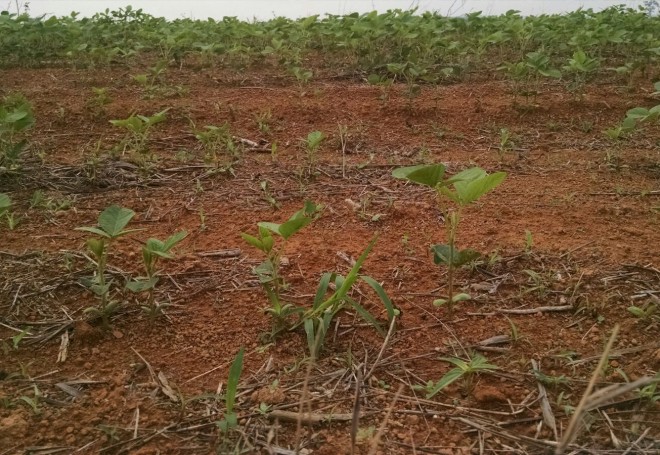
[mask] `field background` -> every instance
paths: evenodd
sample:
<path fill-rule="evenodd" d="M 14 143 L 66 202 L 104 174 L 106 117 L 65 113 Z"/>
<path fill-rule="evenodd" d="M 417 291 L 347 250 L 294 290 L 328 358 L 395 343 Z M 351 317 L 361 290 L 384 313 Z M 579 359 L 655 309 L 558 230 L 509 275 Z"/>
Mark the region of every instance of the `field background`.
<path fill-rule="evenodd" d="M 548 453 L 564 441 L 573 416 L 579 424 L 568 451 L 609 454 L 656 453 L 660 447 L 658 407 L 660 260 L 660 135 L 657 116 L 660 45 L 660 21 L 642 12 L 617 8 L 544 17 L 510 16 L 451 18 L 405 12 L 248 23 L 235 20 L 170 22 L 125 9 L 83 20 L 0 16 L 0 91 L 3 101 L 0 191 L 12 201 L 0 224 L 0 453 L 440 453 Z M 336 314 L 318 358 L 311 358 L 304 329 L 276 330 L 264 291 L 254 272 L 265 256 L 245 242 L 240 233 L 256 235 L 258 221 L 285 222 L 308 200 L 323 205 L 320 217 L 287 241 L 281 257 L 282 298 L 308 311 L 323 273 L 347 274 L 373 237 L 378 237 L 360 272 L 380 282 L 400 313 L 392 321 L 377 294 L 361 281 L 349 294 L 378 320 L 380 332 L 350 307 Z M 456 242 L 483 255 L 456 271 L 456 288 L 473 296 L 450 312 L 431 303 L 447 294 L 447 267 L 434 264 L 429 245 L 446 242 L 445 220 L 453 208 L 428 189 L 391 177 L 397 167 L 443 162 L 449 176 L 474 166 L 508 173 L 505 182 L 464 211 Z M 130 233 L 111 244 L 106 275 L 112 281 L 108 295 L 119 304 L 103 328 L 93 285 L 99 278 L 82 226 L 96 226 L 100 212 L 114 204 L 134 210 Z M 149 237 L 163 239 L 183 229 L 189 234 L 160 265 L 155 300 L 166 305 L 153 321 L 141 309 L 148 295 L 128 292 L 124 283 L 144 274 L 141 250 Z M 433 396 L 429 392 L 460 360 L 472 364 L 482 356 L 498 369 L 471 370 Z M 164 111 L 162 120 L 141 136 L 110 121 L 145 118 Z M 227 397 L 237 390 L 235 425 L 227 430 Z M 5 112 L 26 113 L 35 123 L 19 130 Z M 245 350 L 240 381 L 229 369 L 241 347 Z M 314 130 L 325 135 L 317 151 L 305 144 Z M 599 367 L 606 344 L 618 327 L 615 343 Z M 576 413 L 595 372 L 595 389 Z M 607 387 L 604 401 L 592 394 Z"/>

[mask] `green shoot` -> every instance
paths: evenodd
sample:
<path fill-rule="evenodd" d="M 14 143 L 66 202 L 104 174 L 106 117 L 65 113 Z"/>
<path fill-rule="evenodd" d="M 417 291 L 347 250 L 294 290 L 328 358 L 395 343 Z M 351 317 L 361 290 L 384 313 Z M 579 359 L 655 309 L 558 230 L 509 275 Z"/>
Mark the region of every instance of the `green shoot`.
<path fill-rule="evenodd" d="M 234 411 L 235 401 L 237 393 L 239 380 L 242 372 L 244 353 L 244 348 L 241 348 L 237 354 L 230 368 L 228 378 L 225 396 L 225 413 L 223 418 L 217 422 L 217 425 L 222 432 L 226 434 L 231 429 L 236 427 L 238 423 L 237 415 Z"/>
<path fill-rule="evenodd" d="M 308 200 L 302 209 L 293 214 L 286 222 L 279 224 L 268 222 L 258 222 L 258 236 L 253 236 L 246 233 L 241 234 L 242 238 L 249 244 L 262 252 L 266 255 L 266 260 L 253 269 L 268 298 L 271 305 L 265 310 L 273 316 L 275 324 L 275 331 L 282 329 L 286 324 L 286 320 L 292 315 L 300 312 L 299 308 L 283 300 L 281 294 L 286 285 L 280 272 L 281 260 L 287 241 L 290 237 L 308 225 L 318 218 L 321 207 Z M 278 236 L 282 240 L 279 242 L 275 241 Z"/>
<path fill-rule="evenodd" d="M 20 94 L 12 94 L 4 97 L 0 103 L 0 170 L 14 170 L 17 168 L 20 155 L 27 146 L 27 140 L 21 137 L 29 129 L 34 125 L 35 121 L 30 103 Z"/>
<path fill-rule="evenodd" d="M 143 263 L 146 274 L 144 277 L 140 277 L 127 283 L 126 288 L 135 293 L 147 292 L 147 297 L 146 304 L 141 307 L 149 315 L 151 322 L 159 315 L 163 314 L 163 310 L 168 305 L 157 302 L 155 298 L 155 292 L 156 286 L 159 280 L 157 265 L 160 259 L 171 259 L 175 257 L 170 250 L 187 236 L 187 232 L 184 230 L 173 235 L 164 241 L 153 238 L 148 239 L 142 250 Z"/>
<path fill-rule="evenodd" d="M 105 209 L 99 216 L 97 226 L 93 227 L 80 227 L 75 229 L 93 234 L 97 236 L 89 238 L 86 242 L 89 251 L 93 257 L 92 261 L 96 266 L 96 273 L 94 277 L 83 282 L 100 300 L 99 306 L 87 308 L 85 312 L 90 314 L 94 317 L 100 317 L 104 328 L 109 329 L 109 318 L 118 308 L 119 302 L 110 299 L 110 292 L 111 280 L 106 280 L 106 273 L 108 250 L 112 242 L 125 235 L 136 230 L 124 230 L 135 214 L 132 210 L 113 205 Z"/>
<path fill-rule="evenodd" d="M 479 253 L 471 249 L 461 250 L 456 250 L 456 239 L 462 212 L 464 208 L 477 201 L 483 195 L 500 185 L 506 177 L 506 173 L 500 172 L 489 174 L 481 168 L 476 167 L 465 170 L 449 178 L 445 178 L 445 167 L 441 164 L 420 165 L 395 169 L 392 174 L 396 178 L 403 179 L 432 188 L 436 191 L 439 204 L 442 197 L 454 203 L 454 209 L 446 211 L 446 222 L 448 237 L 448 243 L 431 246 L 435 264 L 445 264 L 448 268 L 448 297 L 444 299 L 436 299 L 433 303 L 437 306 L 447 306 L 451 313 L 455 303 L 471 299 L 470 295 L 463 293 L 454 294 L 454 272 L 456 268 L 474 261 L 479 257 Z"/>
<path fill-rule="evenodd" d="M 498 366 L 488 363 L 486 358 L 479 354 L 474 354 L 467 362 L 461 359 L 453 357 L 444 357 L 439 359 L 456 366 L 450 370 L 437 382 L 433 384 L 427 394 L 427 398 L 429 399 L 454 382 L 459 379 L 463 379 L 464 382 L 463 387 L 466 392 L 471 392 L 474 376 L 480 373 L 497 370 Z"/>
<path fill-rule="evenodd" d="M 166 120 L 168 108 L 151 116 L 136 115 L 134 114 L 125 119 L 117 120 L 109 120 L 112 125 L 126 130 L 126 135 L 119 144 L 122 154 L 128 152 L 140 154 L 144 160 L 148 154 L 147 143 L 150 131 L 153 126 Z"/>

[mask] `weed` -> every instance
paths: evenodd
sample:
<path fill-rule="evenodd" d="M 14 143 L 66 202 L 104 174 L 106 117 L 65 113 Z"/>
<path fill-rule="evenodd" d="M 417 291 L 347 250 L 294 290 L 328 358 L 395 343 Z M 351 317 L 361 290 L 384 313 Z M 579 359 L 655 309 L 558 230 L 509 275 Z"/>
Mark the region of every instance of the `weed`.
<path fill-rule="evenodd" d="M 526 255 L 531 255 L 532 251 L 534 245 L 533 236 L 531 231 L 526 229 L 525 232 L 525 244 L 524 251 Z"/>
<path fill-rule="evenodd" d="M 25 329 L 21 330 L 21 332 L 11 338 L 12 340 L 12 345 L 14 350 L 17 350 L 23 338 L 28 335 L 32 335 L 30 334 L 31 327 L 26 327 Z"/>
<path fill-rule="evenodd" d="M 260 186 L 262 190 L 264 199 L 266 200 L 273 209 L 278 209 L 281 207 L 280 206 L 279 202 L 275 199 L 270 190 L 268 182 L 264 180 L 260 182 Z"/>
<path fill-rule="evenodd" d="M 198 213 L 200 222 L 199 230 L 201 231 L 205 231 L 207 228 L 206 223 L 205 225 L 206 215 L 202 207 L 201 206 Z"/>
<path fill-rule="evenodd" d="M 257 113 L 254 118 L 257 125 L 259 131 L 266 136 L 270 136 L 272 132 L 271 126 L 272 118 L 272 114 L 271 110 L 268 110 Z"/>
<path fill-rule="evenodd" d="M 533 292 L 537 292 L 538 296 L 542 298 L 546 296 L 549 290 L 549 281 L 547 277 L 538 272 L 528 269 L 522 270 L 528 277 L 528 284 L 530 285 L 523 290 L 522 294 L 527 294 Z"/>
<path fill-rule="evenodd" d="M 237 415 L 234 410 L 239 381 L 242 372 L 243 364 L 244 350 L 242 347 L 237 354 L 229 370 L 227 385 L 225 395 L 225 410 L 223 418 L 216 423 L 221 432 L 226 436 L 229 431 L 238 425 L 238 420 Z"/>
<path fill-rule="evenodd" d="M 242 153 L 240 145 L 235 142 L 231 134 L 228 122 L 220 126 L 207 125 L 204 129 L 195 132 L 195 137 L 201 144 L 205 152 L 204 160 L 208 164 L 213 164 L 217 167 L 224 165 L 231 167 L 235 161 L 239 159 Z M 229 161 L 219 159 L 221 154 L 228 157 Z"/>
<path fill-rule="evenodd" d="M 366 283 L 374 290 L 386 309 L 390 325 L 394 318 L 400 314 L 380 284 L 370 276 L 360 276 L 359 273 L 364 262 L 376 242 L 376 238 L 374 238 L 359 257 L 346 277 L 333 273 L 325 273 L 321 278 L 314 299 L 312 308 L 302 313 L 301 322 L 307 336 L 308 349 L 312 358 L 317 358 L 324 345 L 327 332 L 336 314 L 347 307 L 354 309 L 362 318 L 384 336 L 385 332 L 372 314 L 348 295 L 359 278 Z M 332 284 L 336 290 L 326 297 Z"/>
<path fill-rule="evenodd" d="M 117 239 L 131 232 L 137 231 L 135 229 L 129 230 L 124 229 L 136 213 L 131 210 L 114 205 L 105 209 L 99 216 L 96 227 L 80 227 L 75 229 L 97 235 L 86 240 L 88 250 L 94 256 L 90 261 L 96 265 L 96 274 L 91 278 L 82 281 L 100 300 L 98 307 L 88 307 L 84 312 L 96 317 L 100 317 L 104 328 L 109 329 L 109 317 L 117 311 L 120 302 L 110 299 L 110 289 L 112 280 L 106 278 L 108 251 L 112 243 Z"/>
<path fill-rule="evenodd" d="M 117 147 L 123 155 L 127 152 L 140 154 L 141 159 L 139 160 L 142 164 L 145 160 L 150 160 L 154 158 L 148 155 L 147 143 L 150 131 L 153 126 L 166 120 L 168 108 L 149 117 L 141 115 L 137 115 L 133 114 L 126 119 L 118 120 L 109 120 L 112 125 L 126 130 L 126 134 Z"/>
<path fill-rule="evenodd" d="M 506 173 L 500 172 L 488 175 L 483 169 L 475 167 L 461 172 L 444 180 L 445 168 L 441 163 L 432 165 L 420 165 L 395 169 L 392 174 L 396 178 L 403 179 L 430 187 L 436 191 L 439 203 L 444 198 L 455 204 L 454 210 L 446 210 L 446 224 L 448 236 L 448 244 L 436 244 L 431 247 L 435 264 L 444 264 L 448 266 L 448 299 L 436 299 L 433 303 L 437 306 L 447 306 L 451 312 L 454 304 L 471 298 L 467 293 L 454 294 L 454 272 L 456 268 L 474 261 L 480 254 L 472 249 L 456 250 L 456 238 L 461 215 L 464 208 L 476 201 L 482 196 L 496 187 L 506 178 Z"/>
<path fill-rule="evenodd" d="M 507 128 L 501 128 L 499 131 L 499 138 L 498 155 L 500 163 L 503 162 L 506 153 L 512 151 L 515 146 L 512 140 L 512 136 L 510 132 Z"/>
<path fill-rule="evenodd" d="M 92 87 L 92 96 L 88 99 L 87 104 L 88 108 L 91 109 L 96 116 L 103 114 L 105 111 L 105 106 L 111 103 L 112 101 L 107 88 L 102 88 Z"/>
<path fill-rule="evenodd" d="M 386 103 L 389 101 L 392 87 L 395 79 L 375 74 L 370 74 L 367 79 L 367 82 L 371 85 L 377 86 L 380 90 L 380 94 L 379 98 L 381 102 Z"/>
<path fill-rule="evenodd" d="M 647 304 L 639 307 L 634 305 L 627 308 L 627 311 L 635 317 L 645 322 L 650 322 L 654 319 L 660 320 L 660 313 L 658 313 L 658 305 L 653 302 L 648 302 Z M 657 302 L 660 303 L 660 301 Z"/>
<path fill-rule="evenodd" d="M 31 397 L 25 395 L 18 398 L 20 400 L 28 405 L 34 415 L 41 415 L 41 409 L 39 408 L 40 400 L 43 395 L 36 385 L 33 385 L 33 396 Z"/>
<path fill-rule="evenodd" d="M 11 231 L 16 227 L 16 222 L 14 214 L 10 210 L 12 204 L 10 197 L 4 193 L 0 193 L 0 218 L 5 217 L 8 226 Z"/>
<path fill-rule="evenodd" d="M 318 161 L 318 151 L 325 137 L 325 136 L 322 132 L 317 130 L 309 133 L 306 138 L 301 141 L 304 147 L 307 164 L 307 168 L 305 173 L 308 177 L 316 175 L 316 168 Z"/>
<path fill-rule="evenodd" d="M 498 366 L 488 363 L 486 358 L 480 354 L 473 354 L 467 361 L 453 357 L 443 357 L 439 359 L 455 366 L 450 370 L 438 381 L 434 383 L 430 381 L 426 384 L 427 398 L 429 399 L 448 386 L 459 379 L 463 379 L 463 390 L 468 394 L 472 389 L 474 377 L 480 373 L 497 370 Z"/>
<path fill-rule="evenodd" d="M 49 212 L 55 213 L 68 210 L 72 207 L 73 201 L 67 198 L 60 198 L 48 197 L 40 190 L 35 190 L 30 201 L 30 207 L 32 208 L 45 210 Z"/>
<path fill-rule="evenodd" d="M 308 85 L 311 80 L 313 76 L 313 72 L 311 70 L 307 70 L 303 68 L 298 66 L 293 66 L 295 67 L 290 68 L 290 72 L 295 78 L 298 84 L 300 96 L 304 96 L 306 92 L 305 91 L 306 86 Z"/>
<path fill-rule="evenodd" d="M 569 379 L 567 379 L 565 375 L 555 376 L 546 375 L 538 370 L 533 370 L 533 373 L 537 381 L 541 383 L 546 386 L 555 387 L 561 385 L 566 385 L 570 383 Z"/>
<path fill-rule="evenodd" d="M 593 76 L 601 64 L 598 59 L 589 57 L 583 50 L 576 50 L 563 68 L 566 74 L 570 75 L 569 82 L 567 87 L 569 91 L 575 94 L 580 100 L 584 97 L 585 85 L 589 78 Z"/>
<path fill-rule="evenodd" d="M 157 302 L 155 296 L 155 292 L 156 286 L 159 280 L 157 265 L 160 259 L 171 259 L 175 257 L 170 250 L 187 236 L 187 232 L 185 230 L 174 234 L 164 241 L 153 238 L 148 239 L 142 249 L 142 258 L 146 276 L 130 281 L 126 284 L 126 288 L 135 293 L 147 292 L 146 304 L 140 307 L 149 315 L 151 322 L 158 316 L 163 314 L 163 310 L 168 305 Z"/>

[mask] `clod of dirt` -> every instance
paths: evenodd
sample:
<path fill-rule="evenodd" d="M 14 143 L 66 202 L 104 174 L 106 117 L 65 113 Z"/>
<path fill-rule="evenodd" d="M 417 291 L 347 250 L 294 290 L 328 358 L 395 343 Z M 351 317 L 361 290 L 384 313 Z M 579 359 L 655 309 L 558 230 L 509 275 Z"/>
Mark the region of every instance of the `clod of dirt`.
<path fill-rule="evenodd" d="M 25 437 L 29 427 L 28 422 L 19 414 L 14 414 L 0 420 L 0 446 L 6 447 L 11 446 L 12 442 L 16 440 L 15 438 Z"/>
<path fill-rule="evenodd" d="M 84 345 L 89 344 L 93 344 L 101 338 L 102 334 L 101 330 L 92 326 L 88 323 L 84 321 L 77 321 L 74 325 L 74 340 L 76 340 L 80 343 Z"/>
<path fill-rule="evenodd" d="M 507 403 L 507 397 L 498 389 L 494 387 L 490 386 L 476 386 L 473 392 L 473 396 L 477 402 L 482 403 Z"/>
<path fill-rule="evenodd" d="M 255 391 L 251 396 L 251 400 L 256 403 L 264 403 L 270 405 L 283 403 L 285 401 L 286 397 L 284 393 L 280 387 L 274 387 L 268 386 Z"/>

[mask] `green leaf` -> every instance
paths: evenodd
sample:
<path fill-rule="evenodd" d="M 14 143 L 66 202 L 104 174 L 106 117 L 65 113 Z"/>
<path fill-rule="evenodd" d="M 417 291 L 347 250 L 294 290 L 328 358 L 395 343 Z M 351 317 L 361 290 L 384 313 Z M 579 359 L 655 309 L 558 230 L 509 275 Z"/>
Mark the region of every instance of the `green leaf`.
<path fill-rule="evenodd" d="M 435 299 L 432 304 L 437 307 L 441 307 L 447 304 L 449 300 L 445 299 Z"/>
<path fill-rule="evenodd" d="M 441 183 L 445 172 L 445 166 L 441 164 L 434 164 L 432 165 L 420 165 L 398 168 L 392 172 L 393 177 L 400 179 L 405 179 L 410 181 L 416 183 L 435 188 L 437 186 Z"/>
<path fill-rule="evenodd" d="M 94 227 L 77 227 L 79 228 L 75 228 L 75 230 L 88 232 L 96 234 L 103 237 L 110 238 L 110 236 L 104 231 L 98 228 Z"/>
<path fill-rule="evenodd" d="M 0 215 L 4 214 L 11 206 L 11 200 L 7 194 L 1 193 L 0 194 Z"/>
<path fill-rule="evenodd" d="M 146 291 L 155 288 L 159 278 L 155 276 L 149 279 L 139 279 L 126 282 L 126 288 L 134 293 L 138 293 Z"/>
<path fill-rule="evenodd" d="M 279 234 L 286 240 L 306 226 L 310 224 L 313 220 L 312 218 L 304 217 L 303 218 L 291 219 L 287 221 L 279 226 Z"/>
<path fill-rule="evenodd" d="M 447 372 L 434 386 L 427 394 L 427 399 L 431 398 L 439 392 L 460 378 L 464 373 L 460 368 L 454 368 Z"/>
<path fill-rule="evenodd" d="M 455 267 L 459 267 L 475 260 L 481 256 L 479 252 L 471 249 L 466 249 L 458 251 L 454 249 L 449 245 L 445 244 L 437 244 L 430 247 L 434 255 L 434 264 L 446 264 Z"/>
<path fill-rule="evenodd" d="M 241 237 L 250 245 L 262 251 L 265 251 L 263 242 L 255 237 L 245 233 L 241 233 Z"/>
<path fill-rule="evenodd" d="M 467 205 L 477 200 L 486 193 L 490 191 L 502 183 L 507 174 L 503 172 L 498 172 L 493 174 L 480 177 L 474 180 L 462 180 L 455 183 L 454 187 L 460 201 L 460 205 Z"/>
<path fill-rule="evenodd" d="M 329 272 L 325 272 L 321 277 L 313 303 L 313 309 L 316 309 L 324 300 L 324 298 L 328 291 L 329 283 L 335 279 L 336 275 Z"/>
<path fill-rule="evenodd" d="M 165 251 L 169 251 L 180 242 L 187 237 L 188 233 L 186 230 L 184 230 L 174 234 L 164 241 L 164 249 Z"/>
<path fill-rule="evenodd" d="M 461 302 L 463 301 L 467 301 L 471 299 L 471 296 L 468 294 L 464 293 L 460 293 L 455 295 L 452 297 L 452 302 L 455 303 Z"/>
<path fill-rule="evenodd" d="M 486 171 L 481 168 L 477 167 L 473 167 L 464 170 L 454 175 L 448 179 L 444 183 L 446 187 L 460 181 L 472 181 L 483 177 L 487 175 Z"/>
<path fill-rule="evenodd" d="M 381 326 L 377 320 L 370 312 L 357 302 L 353 299 L 346 297 L 348 302 L 364 320 L 370 324 L 378 331 L 381 336 L 385 337 L 386 333 Z"/>
<path fill-rule="evenodd" d="M 642 319 L 646 317 L 646 315 L 645 311 L 641 308 L 635 306 L 631 306 L 627 308 L 627 311 L 637 318 L 642 318 Z"/>
<path fill-rule="evenodd" d="M 98 224 L 101 229 L 106 232 L 110 238 L 116 238 L 126 233 L 122 230 L 128 224 L 135 214 L 135 212 L 129 209 L 123 208 L 116 205 L 112 205 L 104 210 L 100 215 L 98 220 Z"/>
<path fill-rule="evenodd" d="M 232 414 L 233 412 L 238 385 L 243 366 L 244 348 L 241 348 L 235 358 L 229 370 L 229 373 L 227 385 L 227 390 L 225 396 L 225 400 L 226 414 Z"/>
<path fill-rule="evenodd" d="M 394 317 L 399 315 L 399 310 L 395 308 L 391 300 L 380 283 L 379 283 L 374 279 L 372 277 L 363 275 L 360 278 L 373 288 L 384 305 L 386 309 L 388 316 L 388 321 L 391 322 Z"/>
<path fill-rule="evenodd" d="M 103 239 L 89 238 L 86 242 L 87 248 L 93 253 L 96 258 L 100 258 L 103 254 L 105 247 L 105 242 Z"/>

